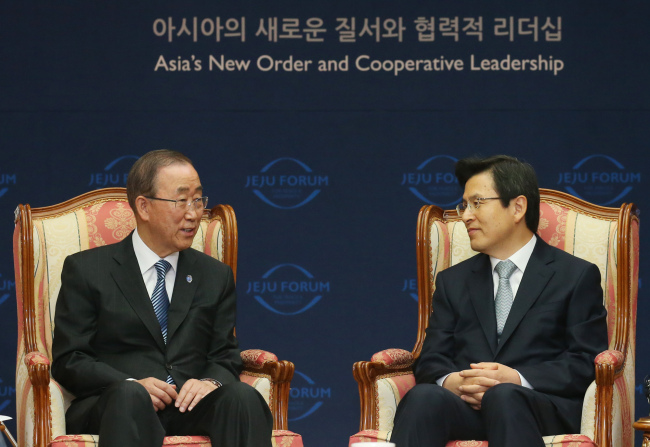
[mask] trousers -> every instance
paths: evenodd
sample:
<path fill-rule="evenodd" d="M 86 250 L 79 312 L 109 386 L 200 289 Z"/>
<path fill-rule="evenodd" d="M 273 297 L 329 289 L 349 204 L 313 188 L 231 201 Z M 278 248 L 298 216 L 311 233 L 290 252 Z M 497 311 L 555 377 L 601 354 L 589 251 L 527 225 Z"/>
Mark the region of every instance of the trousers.
<path fill-rule="evenodd" d="M 391 440 L 398 447 L 444 447 L 449 440 L 487 440 L 492 447 L 544 447 L 543 436 L 579 432 L 580 421 L 570 421 L 557 411 L 556 407 L 543 393 L 517 385 L 505 383 L 490 388 L 483 396 L 480 410 L 474 410 L 454 393 L 436 384 L 418 384 L 407 393 L 398 405 Z"/>
<path fill-rule="evenodd" d="M 204 397 L 192 410 L 181 413 L 172 403 L 163 410 L 156 412 L 146 389 L 136 381 L 124 381 L 107 388 L 100 396 L 92 396 L 88 399 L 96 399 L 96 403 L 85 414 L 70 414 L 71 407 L 66 415 L 67 433 L 78 433 L 99 434 L 99 447 L 161 447 L 165 436 L 181 436 L 194 435 L 209 436 L 213 445 L 221 447 L 271 447 L 273 417 L 262 395 L 249 385 L 239 382 L 228 384 L 218 388 Z"/>

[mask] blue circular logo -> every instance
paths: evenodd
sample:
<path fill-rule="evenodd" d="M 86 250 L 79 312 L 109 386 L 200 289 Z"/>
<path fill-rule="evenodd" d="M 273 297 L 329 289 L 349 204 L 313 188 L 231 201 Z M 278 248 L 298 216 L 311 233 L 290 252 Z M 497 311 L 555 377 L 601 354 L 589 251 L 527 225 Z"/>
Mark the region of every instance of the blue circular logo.
<path fill-rule="evenodd" d="M 412 298 L 416 301 L 418 301 L 418 292 L 417 279 L 411 278 L 409 278 L 404 280 L 401 291 L 407 293 Z"/>
<path fill-rule="evenodd" d="M 329 177 L 325 175 L 315 175 L 310 167 L 301 161 L 294 158 L 284 157 L 272 161 L 262 168 L 259 175 L 247 176 L 245 188 L 252 188 L 253 193 L 265 203 L 278 209 L 293 209 L 301 207 L 313 200 L 321 191 L 323 187 L 329 186 Z"/>
<path fill-rule="evenodd" d="M 92 173 L 88 186 L 92 186 L 96 189 L 110 187 L 125 186 L 127 181 L 128 173 L 135 160 L 139 159 L 139 156 L 133 155 L 124 155 L 113 160 L 104 167 L 102 172 Z"/>
<path fill-rule="evenodd" d="M 4 385 L 2 379 L 0 379 L 0 413 L 7 409 L 11 403 L 10 397 L 15 396 L 15 387 Z"/>
<path fill-rule="evenodd" d="M 571 194 L 582 199 L 601 205 L 617 205 L 633 190 L 634 186 L 641 183 L 641 173 L 627 168 L 621 163 L 610 156 L 599 154 L 595 154 L 584 158 L 574 165 L 571 171 L 560 172 L 557 184 Z"/>
<path fill-rule="evenodd" d="M 0 274 L 0 309 L 5 303 L 9 302 L 9 298 L 11 298 L 15 289 L 15 281 L 10 279 L 5 279 Z M 3 385 L 2 379 L 0 379 L 0 414 L 6 412 L 11 403 L 11 399 L 15 394 L 15 387 Z"/>
<path fill-rule="evenodd" d="M 331 388 L 324 388 L 319 386 L 309 377 L 305 374 L 296 370 L 291 383 L 289 406 L 288 410 L 289 414 L 288 421 L 295 421 L 309 417 L 321 407 L 326 400 L 331 398 Z"/>
<path fill-rule="evenodd" d="M 445 208 L 454 206 L 462 200 L 462 193 L 455 175 L 455 165 L 458 160 L 454 157 L 447 155 L 436 155 L 426 160 L 419 165 L 414 172 L 410 172 L 402 174 L 402 180 L 401 185 L 408 187 L 409 191 L 418 198 L 427 204 L 432 204 Z"/>
<path fill-rule="evenodd" d="M 253 296 L 263 307 L 274 313 L 284 315 L 296 315 L 304 312 L 312 307 L 322 299 L 325 294 L 330 292 L 330 282 L 317 280 L 310 272 L 300 266 L 288 263 L 277 265 L 263 274 L 261 280 L 249 282 L 246 293 Z"/>
<path fill-rule="evenodd" d="M 10 279 L 4 279 L 0 273 L 0 307 L 12 296 L 12 292 L 15 288 L 15 281 Z"/>
<path fill-rule="evenodd" d="M 0 173 L 0 197 L 4 196 L 9 190 L 11 186 L 16 185 L 16 174 Z"/>

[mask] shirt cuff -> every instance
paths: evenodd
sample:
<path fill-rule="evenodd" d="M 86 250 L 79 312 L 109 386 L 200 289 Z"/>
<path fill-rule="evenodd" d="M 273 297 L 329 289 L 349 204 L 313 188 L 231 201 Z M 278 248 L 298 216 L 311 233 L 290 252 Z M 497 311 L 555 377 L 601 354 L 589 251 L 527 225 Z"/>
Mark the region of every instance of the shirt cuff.
<path fill-rule="evenodd" d="M 521 386 L 531 389 L 534 389 L 532 385 L 523 377 L 519 371 L 515 370 L 518 374 L 521 382 Z"/>
<path fill-rule="evenodd" d="M 446 375 L 436 380 L 436 382 L 437 384 L 442 387 L 444 382 L 446 379 L 451 373 Z"/>
<path fill-rule="evenodd" d="M 534 388 L 517 370 L 515 370 L 519 376 L 521 382 L 521 386 L 531 389 L 535 389 Z M 444 382 L 446 379 L 451 373 L 450 373 L 436 380 L 437 384 L 442 387 Z"/>

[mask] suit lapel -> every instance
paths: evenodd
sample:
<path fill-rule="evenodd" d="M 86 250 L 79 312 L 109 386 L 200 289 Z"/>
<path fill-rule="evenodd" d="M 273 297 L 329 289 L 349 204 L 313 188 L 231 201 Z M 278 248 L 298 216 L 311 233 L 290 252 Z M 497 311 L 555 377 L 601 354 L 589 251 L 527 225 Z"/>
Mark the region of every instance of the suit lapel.
<path fill-rule="evenodd" d="M 468 281 L 468 288 L 471 301 L 485 335 L 493 354 L 495 353 L 497 348 L 496 325 L 496 316 L 494 307 L 493 286 L 489 256 L 482 254 L 478 254 L 475 258 L 474 264 L 472 268 L 473 272 L 473 276 Z"/>
<path fill-rule="evenodd" d="M 119 247 L 114 257 L 116 262 L 112 267 L 110 273 L 120 290 L 132 308 L 142 321 L 145 326 L 150 332 L 156 341 L 161 350 L 165 350 L 165 345 L 160 326 L 156 316 L 142 277 L 139 266 L 133 247 L 132 236 L 130 235 L 119 243 Z"/>
<path fill-rule="evenodd" d="M 175 333 L 187 315 L 192 304 L 199 280 L 197 273 L 193 271 L 194 265 L 197 259 L 196 253 L 189 249 L 180 251 L 174 288 L 168 315 L 168 343 L 170 343 Z"/>
<path fill-rule="evenodd" d="M 553 254 L 546 243 L 538 237 L 535 247 L 527 265 L 505 325 L 497 350 L 497 354 L 513 333 L 531 307 L 539 297 L 542 292 L 553 275 L 555 271 L 549 266 L 553 261 Z"/>

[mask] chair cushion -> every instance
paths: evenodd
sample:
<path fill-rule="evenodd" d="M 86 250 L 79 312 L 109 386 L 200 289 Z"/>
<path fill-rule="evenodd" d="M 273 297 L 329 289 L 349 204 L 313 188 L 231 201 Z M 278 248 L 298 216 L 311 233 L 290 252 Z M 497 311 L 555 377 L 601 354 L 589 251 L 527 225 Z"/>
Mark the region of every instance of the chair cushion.
<path fill-rule="evenodd" d="M 99 435 L 64 435 L 57 437 L 49 443 L 49 447 L 94 447 L 98 446 Z M 188 447 L 211 447 L 210 438 L 203 436 L 170 436 L 164 438 L 163 446 Z M 302 437 L 295 433 L 284 430 L 274 430 L 272 436 L 272 443 L 273 447 L 303 447 Z"/>
<path fill-rule="evenodd" d="M 385 442 L 390 439 L 391 431 L 379 430 L 364 430 L 350 437 L 349 445 L 358 442 Z"/>
<path fill-rule="evenodd" d="M 274 430 L 272 437 L 272 447 L 303 447 L 303 443 L 301 435 L 285 430 Z"/>
<path fill-rule="evenodd" d="M 563 435 L 547 436 L 543 438 L 546 447 L 595 447 L 595 445 L 589 437 L 583 435 L 575 434 L 573 435 Z M 350 445 L 356 442 L 385 442 L 390 440 L 391 431 L 368 430 L 364 430 L 350 437 Z M 469 440 L 459 441 L 449 441 L 445 447 L 488 447 L 488 441 L 477 441 Z"/>
<path fill-rule="evenodd" d="M 49 445 L 51 447 L 94 447 L 98 446 L 99 436 L 95 435 L 65 435 L 56 437 Z M 204 436 L 169 436 L 171 437 L 164 437 L 163 446 L 169 446 L 182 447 L 186 446 L 199 447 L 212 447 L 209 438 Z"/>
<path fill-rule="evenodd" d="M 590 438 L 584 435 L 576 434 L 568 434 L 564 435 L 547 436 L 543 438 L 546 446 L 549 447 L 597 447 Z"/>

